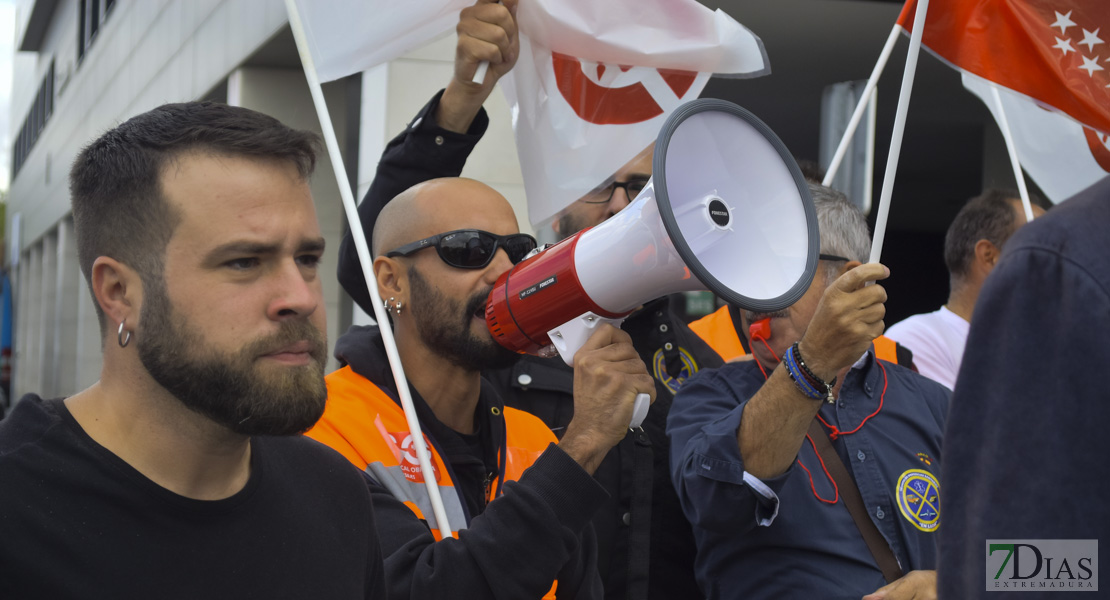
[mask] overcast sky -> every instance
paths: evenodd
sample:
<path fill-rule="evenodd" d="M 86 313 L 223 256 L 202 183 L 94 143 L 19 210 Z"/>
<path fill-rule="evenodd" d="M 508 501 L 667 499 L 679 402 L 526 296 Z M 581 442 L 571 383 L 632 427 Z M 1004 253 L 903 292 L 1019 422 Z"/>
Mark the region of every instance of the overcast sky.
<path fill-rule="evenodd" d="M 10 106 L 12 83 L 12 60 L 14 52 L 15 22 L 15 7 L 11 0 L 0 0 L 0 189 L 5 190 L 9 188 L 11 160 L 11 123 Z"/>

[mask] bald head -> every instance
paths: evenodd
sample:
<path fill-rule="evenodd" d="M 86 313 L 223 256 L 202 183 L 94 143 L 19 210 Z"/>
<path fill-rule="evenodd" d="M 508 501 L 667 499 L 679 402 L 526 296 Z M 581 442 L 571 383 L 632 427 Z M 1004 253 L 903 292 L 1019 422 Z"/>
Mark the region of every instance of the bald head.
<path fill-rule="evenodd" d="M 386 205 L 379 215 L 373 233 L 373 255 L 377 257 L 394 248 L 433 235 L 457 229 L 474 228 L 501 234 L 518 232 L 516 217 L 510 204 L 501 194 L 481 182 L 464 178 L 440 178 L 418 184 L 401 193 Z"/>

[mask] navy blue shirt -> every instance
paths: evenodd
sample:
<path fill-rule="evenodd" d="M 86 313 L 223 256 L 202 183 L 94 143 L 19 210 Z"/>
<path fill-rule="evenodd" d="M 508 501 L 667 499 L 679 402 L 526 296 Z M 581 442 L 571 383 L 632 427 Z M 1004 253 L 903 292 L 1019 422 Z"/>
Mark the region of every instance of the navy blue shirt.
<path fill-rule="evenodd" d="M 788 597 L 859 598 L 885 585 L 884 578 L 843 502 L 827 503 L 838 496 L 809 441 L 804 441 L 795 463 L 782 475 L 762 482 L 745 472 L 737 437 L 745 405 L 765 381 L 756 363 L 737 362 L 697 374 L 678 392 L 668 420 L 672 476 L 685 513 L 693 525 L 698 548 L 696 576 L 708 598 L 775 598 Z M 939 524 L 939 483 L 941 439 L 948 406 L 948 389 L 903 367 L 875 360 L 871 352 L 847 374 L 836 404 L 821 403 L 820 417 L 842 431 L 851 431 L 882 406 L 855 434 L 839 436 L 832 444 L 852 474 L 873 522 L 888 541 L 904 572 L 935 568 L 935 532 Z"/>

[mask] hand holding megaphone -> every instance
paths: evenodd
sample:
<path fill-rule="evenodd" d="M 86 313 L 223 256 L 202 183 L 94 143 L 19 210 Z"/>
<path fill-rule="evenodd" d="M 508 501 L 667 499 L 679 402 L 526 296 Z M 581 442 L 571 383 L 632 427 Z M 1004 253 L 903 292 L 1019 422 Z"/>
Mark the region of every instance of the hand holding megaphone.
<path fill-rule="evenodd" d="M 604 323 L 616 325 L 646 301 L 677 292 L 708 289 L 731 304 L 756 312 L 774 312 L 792 305 L 807 291 L 816 271 L 819 242 L 815 210 L 805 180 L 786 147 L 762 121 L 736 105 L 721 100 L 706 99 L 689 102 L 671 114 L 656 141 L 652 178 L 632 203 L 600 225 L 582 231 L 522 261 L 500 276 L 487 302 L 486 321 L 493 338 L 515 352 L 537 354 L 553 344 L 568 364 L 595 330 Z M 647 414 L 648 401 L 642 400 L 630 426 L 637 427 Z"/>
<path fill-rule="evenodd" d="M 574 415 L 560 443 L 560 447 L 592 474 L 606 453 L 625 436 L 638 399 L 643 398 L 644 411 L 655 396 L 655 383 L 634 347 L 627 333 L 607 323 L 602 323 L 597 326 L 573 357 L 574 379 Z"/>

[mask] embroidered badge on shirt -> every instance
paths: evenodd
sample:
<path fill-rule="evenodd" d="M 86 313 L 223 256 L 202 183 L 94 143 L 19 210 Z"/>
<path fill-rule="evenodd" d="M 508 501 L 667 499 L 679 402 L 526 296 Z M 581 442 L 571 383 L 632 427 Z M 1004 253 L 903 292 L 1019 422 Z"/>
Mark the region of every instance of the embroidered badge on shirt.
<path fill-rule="evenodd" d="M 932 532 L 936 530 L 940 523 L 939 483 L 935 476 L 928 471 L 917 469 L 911 469 L 904 472 L 900 477 L 896 487 L 896 496 L 900 511 L 905 518 L 921 531 Z"/>
<path fill-rule="evenodd" d="M 932 459 L 927 454 L 923 453 L 916 453 L 916 457 L 922 462 L 926 465 L 932 465 Z"/>
<path fill-rule="evenodd" d="M 698 371 L 697 363 L 686 349 L 679 347 L 678 350 L 682 365 L 681 369 L 677 375 L 671 377 L 666 368 L 666 360 L 663 349 L 657 350 L 653 357 L 653 365 L 654 377 L 668 388 L 674 395 L 687 379 Z"/>

